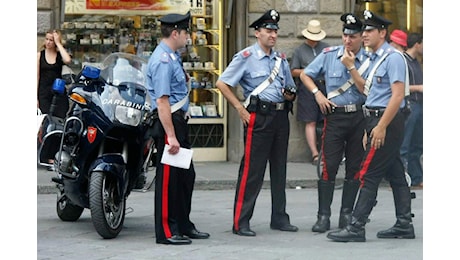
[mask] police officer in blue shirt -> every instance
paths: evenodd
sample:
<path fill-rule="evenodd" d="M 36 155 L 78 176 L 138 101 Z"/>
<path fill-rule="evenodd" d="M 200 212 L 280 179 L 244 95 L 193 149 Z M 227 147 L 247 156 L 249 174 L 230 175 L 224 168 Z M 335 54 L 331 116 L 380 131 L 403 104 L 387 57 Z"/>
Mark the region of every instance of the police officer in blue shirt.
<path fill-rule="evenodd" d="M 170 146 L 168 153 L 177 154 L 180 147 L 191 148 L 189 137 L 186 113 L 189 105 L 187 81 L 188 76 L 183 69 L 178 50 L 185 47 L 187 40 L 190 36 L 190 12 L 184 15 L 178 14 L 168 14 L 161 18 L 161 26 L 162 40 L 156 48 L 149 59 L 147 73 L 147 88 L 153 101 L 153 109 L 158 111 L 159 123 L 154 125 L 154 136 L 158 155 L 163 154 L 166 143 Z M 208 233 L 198 231 L 190 219 L 191 203 L 196 173 L 192 161 L 188 170 L 161 163 L 159 155 L 156 164 L 155 197 L 155 224 L 156 242 L 160 244 L 174 244 L 179 245 L 190 244 L 192 239 L 205 239 L 209 237 Z"/>
<path fill-rule="evenodd" d="M 338 167 L 345 153 L 346 159 L 346 174 L 344 182 L 339 222 L 339 228 L 345 227 L 351 219 L 351 214 L 356 196 L 359 188 L 359 170 L 364 150 L 362 144 L 365 124 L 362 107 L 365 101 L 364 88 L 364 80 L 357 71 L 365 71 L 369 63 L 367 54 L 362 46 L 362 33 L 363 25 L 359 18 L 348 12 L 340 17 L 343 22 L 342 46 L 326 47 L 304 70 L 300 77 L 303 83 L 314 95 L 316 101 L 325 117 L 323 133 L 322 156 L 323 170 L 321 178 L 318 182 L 318 199 L 319 207 L 317 217 L 317 221 L 312 228 L 313 232 L 325 232 L 330 229 L 331 206 Z M 326 98 L 315 84 L 314 79 L 324 77 L 326 85 Z"/>
<path fill-rule="evenodd" d="M 364 10 L 364 27 L 363 38 L 364 46 L 369 47 L 372 51 L 370 66 L 364 77 L 372 84 L 366 84 L 364 93 L 368 93 L 363 111 L 366 122 L 366 149 L 359 174 L 361 181 L 361 187 L 358 198 L 353 210 L 351 223 L 339 231 L 330 232 L 326 237 L 339 242 L 366 242 L 365 231 L 365 225 L 376 202 L 378 187 L 384 177 L 390 182 L 394 198 L 396 213 L 396 223 L 391 228 L 377 233 L 377 238 L 405 238 L 410 239 L 415 238 L 411 213 L 411 197 L 410 190 L 406 181 L 403 164 L 399 152 L 404 133 L 404 115 L 401 110 L 405 104 L 404 99 L 405 93 L 406 69 L 403 56 L 385 41 L 391 21 L 374 14 L 368 10 Z"/>
<path fill-rule="evenodd" d="M 270 227 L 277 230 L 296 232 L 298 228 L 290 224 L 289 216 L 286 212 L 286 173 L 287 151 L 289 136 L 289 123 L 288 114 L 295 96 L 295 84 L 291 75 L 289 65 L 284 55 L 273 50 L 276 43 L 278 30 L 279 13 L 273 9 L 268 11 L 248 27 L 255 28 L 255 35 L 257 42 L 234 55 L 231 62 L 219 78 L 216 85 L 232 106 L 237 110 L 244 125 L 244 141 L 245 149 L 240 165 L 234 204 L 233 233 L 243 236 L 256 236 L 255 232 L 250 229 L 250 223 L 257 197 L 262 186 L 267 162 L 270 162 L 270 169 L 272 208 Z M 245 101 L 242 105 L 231 89 L 239 84 L 243 88 Z"/>

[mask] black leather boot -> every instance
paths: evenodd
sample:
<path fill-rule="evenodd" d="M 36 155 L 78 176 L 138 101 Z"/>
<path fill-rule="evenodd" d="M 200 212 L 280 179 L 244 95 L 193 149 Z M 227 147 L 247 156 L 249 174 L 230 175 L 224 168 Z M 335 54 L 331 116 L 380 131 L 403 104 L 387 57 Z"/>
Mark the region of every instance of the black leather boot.
<path fill-rule="evenodd" d="M 331 239 L 337 242 L 364 242 L 366 241 L 365 234 L 365 221 L 360 221 L 354 217 L 353 216 L 350 224 L 349 224 L 344 228 L 337 231 L 334 231 L 327 234 L 327 238 Z"/>
<path fill-rule="evenodd" d="M 330 229 L 330 221 L 331 211 L 330 207 L 332 202 L 335 183 L 334 181 L 330 181 L 318 180 L 318 196 L 319 208 L 317 217 L 317 221 L 312 228 L 312 232 L 318 232 L 323 233 Z"/>
<path fill-rule="evenodd" d="M 395 205 L 396 213 L 396 222 L 393 227 L 386 230 L 381 231 L 377 233 L 377 238 L 396 238 L 415 239 L 414 227 L 413 229 L 411 210 L 411 195 L 409 187 L 405 186 L 401 186 L 403 187 L 392 188 Z"/>
<path fill-rule="evenodd" d="M 351 223 L 346 226 L 345 228 L 338 231 L 335 231 L 328 233 L 327 237 L 332 240 L 338 242 L 366 242 L 365 231 L 365 225 L 372 209 L 376 203 L 376 192 L 365 189 L 361 189 L 356 205 L 352 214 L 352 218 Z"/>
<path fill-rule="evenodd" d="M 359 180 L 349 180 L 345 179 L 344 182 L 343 186 L 342 203 L 340 212 L 339 223 L 339 228 L 342 229 L 346 227 L 350 222 L 351 224 L 351 216 L 354 204 L 358 190 L 359 190 L 360 182 Z"/>

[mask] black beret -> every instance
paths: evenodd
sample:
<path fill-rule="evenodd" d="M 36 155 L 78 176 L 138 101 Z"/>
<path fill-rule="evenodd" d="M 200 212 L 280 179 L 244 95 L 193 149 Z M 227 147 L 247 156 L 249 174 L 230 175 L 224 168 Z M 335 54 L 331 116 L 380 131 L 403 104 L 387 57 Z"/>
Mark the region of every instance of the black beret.
<path fill-rule="evenodd" d="M 345 13 L 347 14 L 343 14 L 340 18 L 343 23 L 343 33 L 348 35 L 358 33 L 362 31 L 363 29 L 363 24 L 360 19 L 353 14 L 351 13 Z"/>
<path fill-rule="evenodd" d="M 364 10 L 364 24 L 365 26 L 363 30 L 382 29 L 387 29 L 390 24 L 392 24 L 392 22 L 380 16 L 376 15 L 370 11 L 368 10 Z"/>
<path fill-rule="evenodd" d="M 174 13 L 168 14 L 164 16 L 159 19 L 162 25 L 165 25 L 173 27 L 180 29 L 186 29 L 190 27 L 190 20 L 191 16 L 189 11 L 185 14 L 180 14 Z"/>
<path fill-rule="evenodd" d="M 258 29 L 258 28 L 277 29 L 275 30 L 279 29 L 278 23 L 280 19 L 280 15 L 279 14 L 276 10 L 272 9 L 270 9 L 265 13 L 258 19 L 252 23 L 252 24 L 248 27 Z"/>

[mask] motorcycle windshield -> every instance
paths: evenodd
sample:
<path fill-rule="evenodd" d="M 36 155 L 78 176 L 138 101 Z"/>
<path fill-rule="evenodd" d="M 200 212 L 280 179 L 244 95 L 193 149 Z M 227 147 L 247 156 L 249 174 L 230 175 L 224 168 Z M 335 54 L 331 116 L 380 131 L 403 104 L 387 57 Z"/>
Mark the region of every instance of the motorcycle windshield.
<path fill-rule="evenodd" d="M 106 58 L 101 65 L 101 71 L 100 75 L 109 85 L 117 86 L 123 83 L 135 83 L 140 85 L 145 86 L 146 82 L 146 78 L 147 60 L 144 59 L 138 56 L 126 53 L 113 53 L 106 57 Z"/>
<path fill-rule="evenodd" d="M 131 54 L 123 53 L 113 53 L 106 58 L 102 64 L 100 76 L 104 79 L 106 84 L 100 94 L 100 105 L 104 111 L 104 114 L 112 121 L 116 121 L 127 125 L 136 126 L 140 124 L 145 113 L 151 109 L 151 105 L 150 96 L 145 87 L 145 73 L 147 65 L 147 61 L 140 57 Z"/>

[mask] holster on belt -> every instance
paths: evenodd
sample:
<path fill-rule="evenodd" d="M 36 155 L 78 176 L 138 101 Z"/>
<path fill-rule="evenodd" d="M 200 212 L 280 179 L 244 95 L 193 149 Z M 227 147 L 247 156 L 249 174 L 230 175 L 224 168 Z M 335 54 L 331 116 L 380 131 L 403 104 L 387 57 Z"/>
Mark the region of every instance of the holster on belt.
<path fill-rule="evenodd" d="M 248 104 L 247 108 L 246 108 L 248 112 L 257 112 L 257 109 L 259 101 L 259 97 L 257 96 L 251 95 L 249 104 Z"/>
<path fill-rule="evenodd" d="M 258 102 L 257 111 L 262 114 L 265 115 L 269 114 L 271 108 L 270 107 L 270 102 L 266 102 L 266 101 L 259 100 Z"/>
<path fill-rule="evenodd" d="M 292 113 L 293 115 L 293 101 L 291 101 L 285 100 L 285 109 Z"/>

